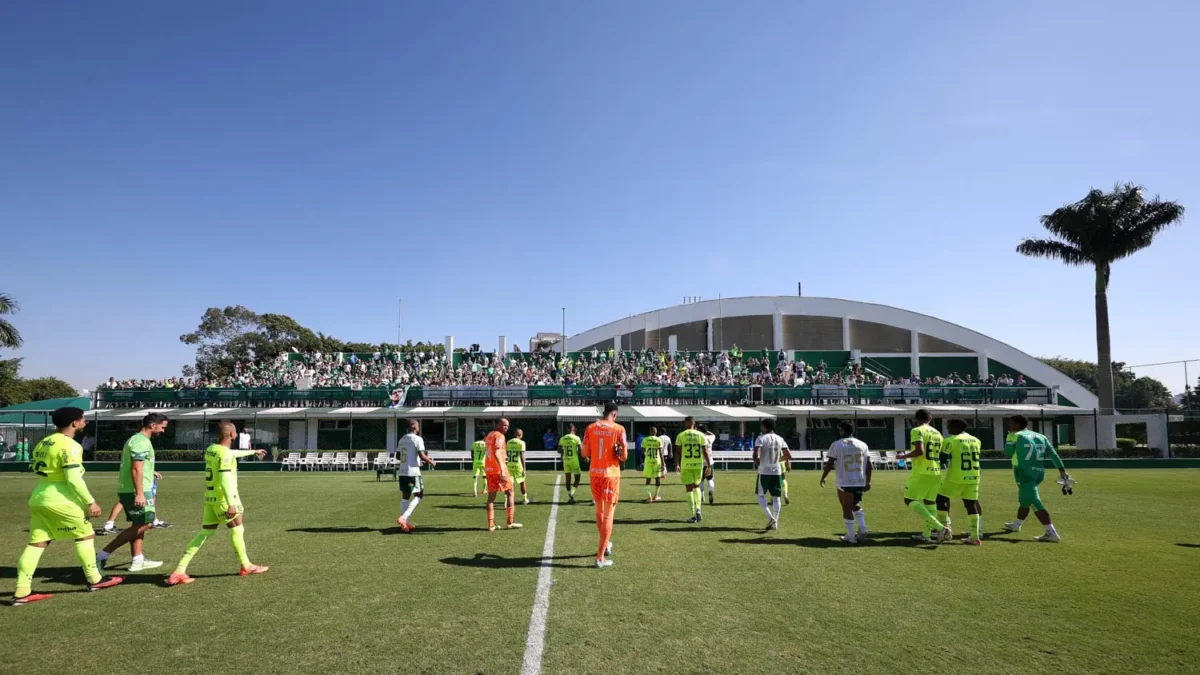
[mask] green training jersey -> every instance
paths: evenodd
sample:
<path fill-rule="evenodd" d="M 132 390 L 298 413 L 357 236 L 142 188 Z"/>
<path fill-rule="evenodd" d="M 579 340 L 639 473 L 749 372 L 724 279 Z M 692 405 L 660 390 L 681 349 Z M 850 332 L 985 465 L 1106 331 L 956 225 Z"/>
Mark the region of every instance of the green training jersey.
<path fill-rule="evenodd" d="M 941 475 L 940 458 L 943 440 L 942 434 L 927 424 L 923 424 L 912 429 L 910 433 L 910 450 L 914 449 L 917 442 L 922 443 L 923 456 L 910 459 L 913 466 L 912 475 Z"/>
<path fill-rule="evenodd" d="M 953 483 L 978 484 L 980 477 L 980 464 L 981 444 L 980 440 L 965 432 L 964 433 L 946 438 L 942 447 L 943 456 L 949 455 L 949 463 L 944 482 Z"/>
<path fill-rule="evenodd" d="M 129 438 L 123 448 L 118 479 L 118 494 L 129 494 L 136 493 L 132 473 L 132 461 L 143 461 L 142 472 L 142 490 L 145 495 L 149 496 L 153 488 L 155 465 L 155 458 L 154 449 L 149 438 L 145 435 L 139 432 Z"/>
<path fill-rule="evenodd" d="M 675 443 L 680 460 L 680 469 L 698 469 L 704 467 L 705 450 L 707 440 L 704 434 L 694 429 L 686 429 L 677 436 Z"/>
<path fill-rule="evenodd" d="M 559 448 L 561 449 L 564 461 L 576 461 L 579 457 L 579 452 L 581 445 L 581 440 L 576 434 L 568 434 L 560 438 L 558 442 Z"/>
<path fill-rule="evenodd" d="M 228 504 L 238 502 L 239 498 L 237 492 L 237 460 L 233 457 L 231 449 L 219 444 L 212 444 L 205 450 L 205 499 L 207 503 Z M 229 473 L 229 484 L 233 494 L 228 494 L 222 485 L 221 474 Z"/>
<path fill-rule="evenodd" d="M 641 440 L 641 445 L 644 455 L 645 460 L 650 462 L 661 463 L 662 459 L 662 441 L 658 438 L 654 436 L 648 436 Z"/>
<path fill-rule="evenodd" d="M 79 468 L 81 476 L 84 472 L 82 465 L 82 448 L 79 443 L 60 433 L 53 433 L 40 441 L 33 450 L 32 463 L 32 469 L 39 477 L 38 485 L 53 483 L 63 484 L 67 482 L 66 469 Z"/>
<path fill-rule="evenodd" d="M 526 444 L 523 440 L 514 438 L 507 441 L 506 447 L 507 453 L 508 464 L 513 465 L 519 465 L 521 462 L 521 456 L 526 452 Z"/>
<path fill-rule="evenodd" d="M 1055 449 L 1047 437 L 1039 433 L 1028 430 L 1024 430 L 1015 434 L 1014 440 L 1005 444 L 1004 454 L 1012 456 L 1016 469 L 1044 470 L 1044 460 L 1049 458 L 1057 469 L 1063 469 L 1063 464 Z"/>
<path fill-rule="evenodd" d="M 485 460 L 486 450 L 486 443 L 482 440 L 478 440 L 473 443 L 471 447 L 472 459 L 474 465 L 483 465 Z"/>

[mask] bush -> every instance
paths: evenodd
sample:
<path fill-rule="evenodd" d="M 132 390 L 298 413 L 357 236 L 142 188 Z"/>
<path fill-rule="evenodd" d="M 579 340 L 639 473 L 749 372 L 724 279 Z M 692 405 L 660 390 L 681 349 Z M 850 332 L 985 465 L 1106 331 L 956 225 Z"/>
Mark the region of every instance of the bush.
<path fill-rule="evenodd" d="M 1117 438 L 1116 441 L 1117 449 L 1125 451 L 1129 451 L 1135 449 L 1138 443 L 1136 439 L 1128 438 Z"/>
<path fill-rule="evenodd" d="M 1200 445 L 1190 444 L 1185 445 L 1172 445 L 1170 450 L 1171 452 L 1171 456 L 1175 458 L 1200 458 Z"/>
<path fill-rule="evenodd" d="M 156 462 L 187 461 L 203 461 L 204 455 L 202 450 L 165 449 L 155 451 Z M 97 451 L 94 454 L 95 461 L 120 462 L 121 458 L 121 451 Z"/>

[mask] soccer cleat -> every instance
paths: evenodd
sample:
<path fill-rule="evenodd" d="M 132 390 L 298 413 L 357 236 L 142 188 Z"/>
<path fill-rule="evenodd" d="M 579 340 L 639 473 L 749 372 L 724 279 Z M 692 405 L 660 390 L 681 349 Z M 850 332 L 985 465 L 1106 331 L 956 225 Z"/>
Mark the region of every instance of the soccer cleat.
<path fill-rule="evenodd" d="M 648 504 L 653 502 L 653 498 L 651 497 L 647 497 L 643 502 Z"/>
<path fill-rule="evenodd" d="M 14 597 L 10 603 L 14 606 L 19 606 L 53 598 L 54 594 L 45 594 L 31 593 L 31 594 L 18 598 Z"/>
<path fill-rule="evenodd" d="M 1047 531 L 1042 535 L 1035 537 L 1035 541 L 1045 542 L 1056 543 L 1061 541 L 1061 537 L 1055 532 Z"/>
<path fill-rule="evenodd" d="M 167 586 L 184 585 L 192 583 L 196 580 L 185 573 L 173 572 L 168 578 L 166 582 Z"/>
<path fill-rule="evenodd" d="M 164 521 L 157 521 L 152 524 L 152 529 L 168 529 L 174 526 Z"/>
<path fill-rule="evenodd" d="M 979 539 L 965 538 L 962 543 L 973 546 L 981 546 L 981 540 Z"/>
<path fill-rule="evenodd" d="M 952 533 L 948 528 L 944 528 L 937 533 L 936 532 L 934 539 L 935 543 L 943 543 L 952 539 Z"/>
<path fill-rule="evenodd" d="M 773 529 L 777 529 L 778 524 L 776 519 L 772 517 L 769 517 L 764 529 L 768 531 Z"/>
<path fill-rule="evenodd" d="M 784 505 L 790 505 L 790 499 L 788 495 L 784 493 L 783 497 Z"/>
<path fill-rule="evenodd" d="M 684 521 L 687 523 L 692 524 L 700 522 L 699 518 L 698 516 L 694 516 Z"/>
<path fill-rule="evenodd" d="M 269 566 L 261 565 L 252 565 L 249 567 L 239 569 L 239 576 L 246 576 L 265 573 L 270 569 Z"/>
<path fill-rule="evenodd" d="M 102 529 L 95 532 L 98 535 L 114 535 L 120 532 L 116 527 L 107 527 L 107 526 Z"/>
<path fill-rule="evenodd" d="M 576 502 L 574 495 L 570 495 L 569 497 L 568 504 L 575 504 Z"/>
<path fill-rule="evenodd" d="M 141 562 L 135 561 L 130 563 L 129 572 L 138 572 L 156 568 L 165 564 L 161 561 L 156 561 L 147 559 L 143 559 Z"/>
<path fill-rule="evenodd" d="M 493 532 L 497 530 L 497 526 L 495 525 L 489 525 L 487 529 L 489 532 Z"/>
<path fill-rule="evenodd" d="M 124 577 L 102 577 L 101 580 L 94 584 L 90 584 L 86 587 L 89 592 L 93 592 L 113 587 L 119 585 L 124 581 Z"/>
<path fill-rule="evenodd" d="M 710 505 L 714 505 L 715 495 L 714 491 L 710 490 L 708 493 L 708 501 Z"/>
<path fill-rule="evenodd" d="M 771 529 L 776 530 L 776 532 L 779 528 L 779 523 L 777 518 L 775 518 L 774 520 L 773 518 L 773 523 Z"/>
<path fill-rule="evenodd" d="M 410 524 L 402 517 L 398 517 L 396 522 L 403 532 L 410 532 L 415 528 Z"/>
<path fill-rule="evenodd" d="M 613 545 L 611 541 L 606 545 L 605 553 L 606 557 L 611 557 L 613 553 Z"/>
<path fill-rule="evenodd" d="M 657 496 L 657 495 L 653 497 L 652 501 L 655 502 L 661 502 L 662 500 L 661 496 Z"/>
<path fill-rule="evenodd" d="M 847 535 L 843 535 L 839 537 L 841 541 L 850 544 L 856 544 L 858 543 L 856 538 Z"/>
<path fill-rule="evenodd" d="M 870 531 L 866 528 L 857 530 L 856 539 L 858 540 L 862 540 L 866 539 Z"/>
<path fill-rule="evenodd" d="M 1012 522 L 1006 522 L 1004 525 L 1005 529 L 1010 532 L 1020 532 L 1021 530 L 1022 523 L 1018 521 Z"/>
<path fill-rule="evenodd" d="M 595 564 L 595 568 L 605 568 L 613 566 L 613 561 L 607 559 L 605 560 L 597 560 Z"/>
<path fill-rule="evenodd" d="M 701 522 L 703 519 L 702 511 L 698 509 L 696 512 L 696 518 L 697 522 Z"/>
<path fill-rule="evenodd" d="M 515 523 L 510 523 L 506 525 L 506 529 L 519 529 L 523 527 L 522 523 L 517 523 L 513 522 Z"/>
<path fill-rule="evenodd" d="M 529 505 L 531 502 L 531 500 L 530 499 L 526 497 L 523 501 L 524 506 L 525 505 Z"/>

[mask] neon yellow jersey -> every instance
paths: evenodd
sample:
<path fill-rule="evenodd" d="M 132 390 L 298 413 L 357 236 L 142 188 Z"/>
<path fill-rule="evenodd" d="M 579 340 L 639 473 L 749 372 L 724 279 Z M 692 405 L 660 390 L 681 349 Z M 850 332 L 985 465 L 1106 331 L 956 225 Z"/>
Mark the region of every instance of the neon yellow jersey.
<path fill-rule="evenodd" d="M 520 465 L 522 456 L 526 450 L 526 444 L 523 440 L 514 438 L 507 441 L 506 447 L 509 465 Z"/>
<path fill-rule="evenodd" d="M 472 459 L 473 465 L 482 466 L 484 462 L 486 453 L 486 443 L 482 440 L 478 440 L 473 443 L 471 447 Z"/>
<path fill-rule="evenodd" d="M 662 462 L 662 441 L 658 438 L 654 436 L 647 436 L 641 441 L 641 445 L 644 455 L 646 461 L 650 461 L 656 463 Z"/>
<path fill-rule="evenodd" d="M 1014 468 L 1018 465 L 1018 462 L 1016 454 L 1014 450 L 1018 437 L 1018 433 L 1008 433 L 1006 436 L 1005 443 L 1007 454 L 1012 454 L 1011 463 Z"/>
<path fill-rule="evenodd" d="M 237 488 L 237 462 L 232 454 L 231 449 L 219 444 L 212 444 L 205 450 L 205 502 L 210 503 L 226 504 L 238 501 Z M 222 486 L 221 473 L 230 473 L 230 484 L 233 489 L 233 495 L 228 495 Z"/>
<path fill-rule="evenodd" d="M 677 436 L 675 444 L 679 455 L 681 469 L 699 469 L 704 466 L 705 450 L 707 440 L 704 434 L 694 429 L 686 429 Z"/>
<path fill-rule="evenodd" d="M 581 440 L 576 434 L 568 434 L 560 438 L 558 443 L 559 447 L 562 451 L 564 461 L 577 461 L 579 457 L 579 452 L 581 445 Z"/>
<path fill-rule="evenodd" d="M 50 483 L 67 483 L 66 469 L 79 468 L 81 477 L 84 472 L 82 464 L 82 446 L 72 439 L 60 433 L 53 433 L 40 441 L 35 447 L 32 454 L 32 469 L 39 477 L 39 485 Z"/>
<path fill-rule="evenodd" d="M 949 463 L 946 475 L 945 482 L 952 483 L 978 484 L 980 477 L 980 464 L 981 444 L 980 440 L 965 432 L 964 433 L 946 438 L 942 449 L 943 455 L 949 455 Z"/>
<path fill-rule="evenodd" d="M 927 424 L 923 424 L 912 429 L 910 433 L 910 450 L 914 449 L 917 442 L 922 443 L 923 455 L 911 459 L 913 466 L 912 474 L 917 475 L 941 475 L 940 458 L 943 441 L 942 434 Z"/>

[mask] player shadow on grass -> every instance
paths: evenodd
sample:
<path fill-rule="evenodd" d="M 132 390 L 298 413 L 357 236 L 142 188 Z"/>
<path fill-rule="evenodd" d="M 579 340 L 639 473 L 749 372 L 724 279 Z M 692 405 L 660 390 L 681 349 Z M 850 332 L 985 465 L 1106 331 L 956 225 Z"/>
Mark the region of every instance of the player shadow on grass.
<path fill-rule="evenodd" d="M 680 520 L 675 521 L 667 521 L 680 523 L 681 527 L 672 528 L 656 527 L 649 528 L 649 531 L 657 532 L 680 533 L 698 533 L 745 532 L 749 533 L 762 532 L 762 528 L 746 527 L 710 526 L 706 526 L 702 524 L 687 524 Z"/>
<path fill-rule="evenodd" d="M 778 539 L 765 536 L 753 539 L 721 539 L 719 543 L 734 544 L 780 545 L 810 548 L 841 548 L 902 547 L 934 550 L 938 545 L 920 542 L 911 538 L 911 533 L 907 533 L 900 537 L 877 537 L 873 531 L 870 538 L 864 542 L 857 544 L 849 544 L 840 540 L 838 535 L 833 535 L 829 538 L 821 537 L 809 537 Z"/>
<path fill-rule="evenodd" d="M 650 525 L 680 523 L 680 520 L 662 519 L 626 519 L 616 518 L 612 521 L 614 525 L 628 525 L 632 526 L 639 525 Z M 575 522 L 582 524 L 595 525 L 595 519 L 580 519 Z"/>
<path fill-rule="evenodd" d="M 435 526 L 418 526 L 406 534 L 398 525 L 384 528 L 375 528 L 363 526 L 332 526 L 330 527 L 317 527 L 295 528 L 286 531 L 293 532 L 322 534 L 352 534 L 377 533 L 383 535 L 407 534 L 415 535 L 442 534 L 448 532 L 471 531 L 477 531 L 483 528 L 476 528 Z"/>
<path fill-rule="evenodd" d="M 70 567 L 38 567 L 34 577 L 34 582 L 68 584 L 78 587 L 62 590 L 53 590 L 52 594 L 87 593 L 86 582 L 81 568 L 77 566 Z M 129 564 L 128 563 L 105 569 L 108 576 L 124 576 L 123 585 L 149 585 L 166 586 L 166 576 L 161 574 L 122 574 L 120 568 Z M 17 567 L 0 566 L 0 579 L 15 579 L 17 575 Z M 200 579 L 239 576 L 236 572 L 219 574 L 191 574 L 193 578 Z"/>
<path fill-rule="evenodd" d="M 1184 543 L 1176 543 L 1176 546 L 1188 548 L 1200 548 L 1200 544 L 1188 543 Z"/>
<path fill-rule="evenodd" d="M 545 558 L 539 556 L 531 557 L 507 557 L 486 553 L 476 553 L 472 558 L 452 556 L 439 559 L 442 564 L 459 566 L 495 569 L 528 568 L 536 568 L 546 566 L 557 568 L 585 568 L 593 566 L 591 561 L 595 560 L 595 554 L 553 556 Z M 565 564 L 552 561 L 575 560 L 586 559 L 590 562 L 580 564 Z M 553 562 L 544 563 L 545 559 Z"/>

